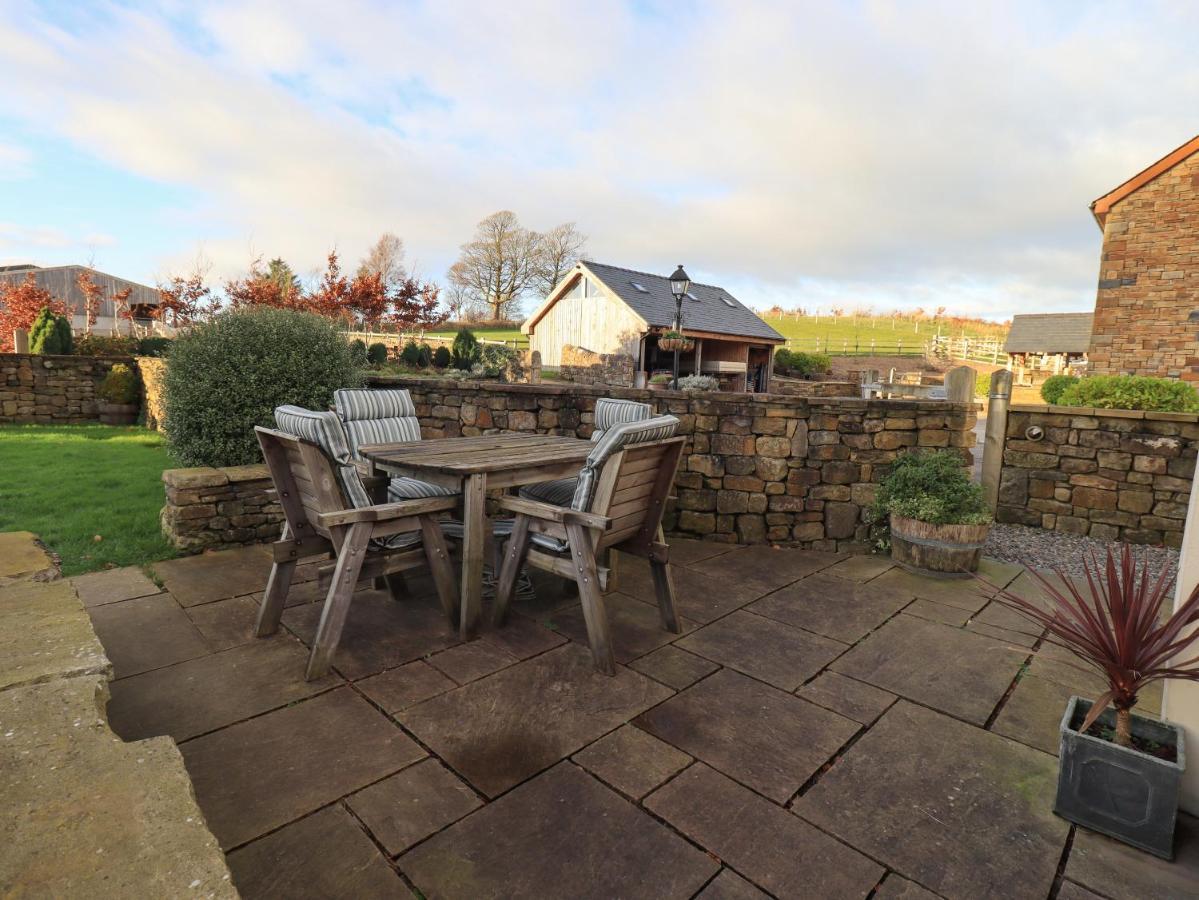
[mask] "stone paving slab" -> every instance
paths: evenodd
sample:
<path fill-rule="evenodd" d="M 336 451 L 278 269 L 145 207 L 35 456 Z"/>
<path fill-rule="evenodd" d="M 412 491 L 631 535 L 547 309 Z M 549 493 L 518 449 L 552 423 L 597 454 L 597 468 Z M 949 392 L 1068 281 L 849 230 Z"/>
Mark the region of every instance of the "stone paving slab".
<path fill-rule="evenodd" d="M 211 652 L 211 647 L 182 609 L 169 594 L 159 593 L 149 596 L 88 608 L 92 624 L 112 663 L 114 677 L 119 679 L 206 655 Z"/>
<path fill-rule="evenodd" d="M 941 603 L 974 613 L 982 609 L 990 599 L 993 590 L 980 582 L 969 578 L 936 578 L 915 574 L 896 566 L 872 581 L 871 585 L 877 588 L 886 588 L 891 592 Z"/>
<path fill-rule="evenodd" d="M 677 690 L 682 690 L 701 678 L 717 670 L 719 666 L 715 663 L 684 650 L 674 645 L 667 645 L 630 663 L 630 667 L 651 677 Z"/>
<path fill-rule="evenodd" d="M 996 601 L 991 601 L 982 611 L 970 618 L 972 622 L 1021 633 L 1034 637 L 1039 637 L 1043 632 L 1043 628 L 1021 613 Z"/>
<path fill-rule="evenodd" d="M 514 656 L 496 646 L 480 640 L 476 640 L 469 643 L 456 646 L 432 655 L 428 660 L 429 664 L 436 668 L 460 684 L 476 680 L 501 669 L 514 664 L 518 661 Z"/>
<path fill-rule="evenodd" d="M 271 566 L 271 559 L 268 545 L 262 544 L 216 553 L 206 553 L 157 563 L 152 566 L 154 573 L 182 606 L 187 607 L 235 596 L 241 596 L 264 590 Z"/>
<path fill-rule="evenodd" d="M 0 631 L 0 691 L 13 687 L 79 675 L 108 675 L 111 669 L 109 661 L 71 584 L 62 580 L 45 582 L 31 581 L 10 582 L 0 593 L 0 603 L 4 626 Z M 38 635 L 36 642 L 29 639 L 31 635 Z"/>
<path fill-rule="evenodd" d="M 70 579 L 85 607 L 92 607 L 127 600 L 159 593 L 162 589 L 146 576 L 139 567 L 131 566 L 81 575 Z"/>
<path fill-rule="evenodd" d="M 878 586 L 873 582 L 862 584 L 821 572 L 766 596 L 746 607 L 749 611 L 808 630 L 845 643 L 854 643 L 912 601 L 909 595 Z"/>
<path fill-rule="evenodd" d="M 744 610 L 739 610 L 726 617 L 702 628 L 677 642 L 677 646 L 718 663 L 732 668 L 787 691 L 791 691 L 813 676 L 848 649 L 847 645 Z"/>
<path fill-rule="evenodd" d="M 337 805 L 319 811 L 239 849 L 229 855 L 229 865 L 243 900 L 270 900 L 301 897 L 394 898 L 405 900 L 415 897 L 401 878 L 380 855 L 371 840 L 349 813 Z"/>
<path fill-rule="evenodd" d="M 831 665 L 833 671 L 852 677 L 982 726 L 1007 690 L 1026 657 L 1026 651 L 982 635 L 901 614 Z"/>
<path fill-rule="evenodd" d="M 397 771 L 426 756 L 423 750 L 382 714 L 348 688 L 342 688 L 181 744 L 181 748 L 200 805 L 223 848 L 234 848 Z"/>
<path fill-rule="evenodd" d="M 346 803 L 392 857 L 398 855 L 429 836 L 480 807 L 483 803 L 472 790 L 435 759 L 426 759 L 350 796 Z"/>
<path fill-rule="evenodd" d="M 696 900 L 768 900 L 769 895 L 762 891 L 730 869 L 725 868 L 697 895 Z"/>
<path fill-rule="evenodd" d="M 288 635 L 278 635 L 236 648 L 113 682 L 109 714 L 114 731 L 127 741 L 166 733 L 179 742 L 329 689 L 342 681 L 332 674 L 310 682 L 303 679 L 308 657 L 307 649 Z"/>
<path fill-rule="evenodd" d="M 1063 880 L 1057 896 L 1057 900 L 1105 900 L 1107 899 L 1073 882 Z"/>
<path fill-rule="evenodd" d="M 1081 827 L 1076 828 L 1073 847 L 1065 871 L 1066 877 L 1113 900 L 1191 900 L 1199 895 L 1199 819 L 1180 812 L 1175 829 L 1175 859 L 1169 862 Z"/>
<path fill-rule="evenodd" d="M 797 691 L 797 696 L 865 725 L 871 725 L 897 699 L 896 695 L 831 671 L 827 671 Z"/>
<path fill-rule="evenodd" d="M 896 566 L 888 556 L 880 554 L 856 554 L 826 569 L 822 570 L 824 574 L 831 575 L 859 582 L 867 582 Z"/>
<path fill-rule="evenodd" d="M 187 608 L 185 613 L 213 651 L 219 651 L 253 642 L 259 606 L 252 596 L 243 596 Z"/>
<path fill-rule="evenodd" d="M 560 645 L 566 641 L 566 637 L 540 624 L 536 621 L 520 614 L 510 614 L 500 628 L 487 627 L 482 634 L 482 641 L 495 647 L 521 660 L 528 658 Z"/>
<path fill-rule="evenodd" d="M 422 660 L 418 660 L 364 679 L 356 685 L 369 699 L 378 704 L 388 713 L 393 714 L 458 686 L 454 681 Z"/>
<path fill-rule="evenodd" d="M 864 898 L 884 875 L 883 867 L 702 763 L 696 764 L 646 799 L 645 806 L 759 886 L 780 897 Z"/>
<path fill-rule="evenodd" d="M 574 755 L 573 760 L 606 783 L 633 799 L 638 800 L 692 762 L 691 757 L 632 725 L 626 725 L 605 736 Z"/>
<path fill-rule="evenodd" d="M 1060 752 L 1060 723 L 1073 691 L 1063 686 L 1027 673 L 1018 682 L 1015 689 L 1003 707 L 992 726 L 992 731 L 1055 756 Z"/>
<path fill-rule="evenodd" d="M 701 572 L 685 567 L 674 567 L 673 574 L 679 615 L 697 624 L 707 624 L 749 603 L 768 591 L 760 585 L 721 570 L 717 563 L 725 558 L 726 554 L 707 561 L 716 570 L 712 572 Z M 619 587 L 621 592 L 656 608 L 657 602 L 652 582 L 647 572 L 644 578 L 622 577 Z"/>
<path fill-rule="evenodd" d="M 6 812 L 0 818 L 0 895 L 7 897 L 236 897 L 224 859 L 197 805 L 178 750 L 170 739 L 161 738 L 129 744 L 114 739 L 102 716 L 105 687 L 103 676 L 81 676 L 0 691 L 0 803 Z"/>
<path fill-rule="evenodd" d="M 18 579 L 49 571 L 55 570 L 55 562 L 37 541 L 37 535 L 27 531 L 0 532 L 0 585 L 8 579 Z"/>
<path fill-rule="evenodd" d="M 1022 648 L 1030 653 L 1037 643 L 1037 638 L 1026 634 L 995 627 L 972 620 L 966 627 L 968 631 L 993 638 L 1017 648 Z"/>
<path fill-rule="evenodd" d="M 853 721 L 725 668 L 637 718 L 635 724 L 773 800 L 783 803 L 860 728 Z"/>
<path fill-rule="evenodd" d="M 612 678 L 596 672 L 589 650 L 577 644 L 570 643 L 397 713 L 401 723 L 486 796 L 494 797 L 532 775 L 548 767 L 669 696 L 670 690 L 645 676 L 620 666 Z"/>
<path fill-rule="evenodd" d="M 608 618 L 614 657 L 618 663 L 627 663 L 677 639 L 679 635 L 662 627 L 658 607 L 618 592 L 610 592 L 604 598 Z M 549 621 L 551 627 L 571 640 L 583 645 L 587 644 L 586 626 L 581 604 L 576 604 L 570 608 L 556 612 Z M 682 615 L 680 625 L 684 634 L 695 628 L 695 623 Z"/>
<path fill-rule="evenodd" d="M 845 558 L 845 555 L 793 549 L 785 550 L 768 545 L 740 546 L 725 554 L 688 565 L 690 570 L 701 575 L 733 579 L 746 586 L 758 596 L 765 594 L 825 568 Z"/>
<path fill-rule="evenodd" d="M 903 612 L 908 615 L 956 627 L 963 627 L 969 622 L 972 616 L 970 611 L 932 601 L 917 598 L 904 608 Z"/>
<path fill-rule="evenodd" d="M 563 762 L 435 836 L 400 858 L 399 865 L 424 895 L 448 900 L 525 897 L 611 898 L 616 897 L 690 898 L 717 872 L 718 864 L 641 810 L 569 762 Z"/>
<path fill-rule="evenodd" d="M 932 892 L 925 889 L 919 885 L 892 872 L 885 879 L 873 896 L 874 900 L 937 900 L 938 896 Z M 1059 893 L 1059 899 L 1063 896 Z"/>
<path fill-rule="evenodd" d="M 795 812 L 907 877 L 949 898 L 1048 897 L 1070 825 L 1052 814 L 1058 764 L 1051 756 L 900 700 L 794 805 Z"/>

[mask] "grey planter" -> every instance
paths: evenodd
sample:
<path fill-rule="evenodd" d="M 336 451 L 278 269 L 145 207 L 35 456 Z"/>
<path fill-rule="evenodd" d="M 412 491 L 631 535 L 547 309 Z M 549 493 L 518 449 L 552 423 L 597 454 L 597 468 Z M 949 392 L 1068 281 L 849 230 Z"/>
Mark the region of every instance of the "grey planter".
<path fill-rule="evenodd" d="M 1173 859 L 1173 838 L 1182 775 L 1185 765 L 1183 733 L 1179 727 L 1165 721 L 1157 721 L 1133 715 L 1132 734 L 1176 748 L 1176 761 L 1170 762 L 1134 749 L 1127 748 L 1076 731 L 1092 706 L 1090 701 L 1074 696 L 1070 700 L 1061 722 L 1060 766 L 1055 812 L 1064 818 L 1166 859 Z M 1109 708 L 1097 719 L 1100 723 L 1115 728 L 1115 709 Z"/>

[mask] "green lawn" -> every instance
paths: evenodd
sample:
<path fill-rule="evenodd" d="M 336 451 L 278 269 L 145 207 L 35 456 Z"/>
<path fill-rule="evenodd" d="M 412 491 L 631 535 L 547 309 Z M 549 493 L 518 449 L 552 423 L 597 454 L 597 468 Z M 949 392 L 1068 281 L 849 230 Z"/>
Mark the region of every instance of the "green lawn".
<path fill-rule="evenodd" d="M 938 332 L 944 336 L 1004 339 L 1007 326 L 978 323 L 962 327 L 953 327 L 928 320 L 896 319 L 885 316 L 846 316 L 763 317 L 773 328 L 790 340 L 792 349 L 810 351 L 817 349 L 834 353 L 869 353 L 873 339 L 875 351 L 880 355 L 890 355 L 896 352 L 915 354 L 921 352 L 925 343 Z"/>
<path fill-rule="evenodd" d="M 61 557 L 63 575 L 74 575 L 115 565 L 138 564 L 172 557 L 175 551 L 160 534 L 159 513 L 165 501 L 161 473 L 172 465 L 161 435 L 139 427 L 24 425 L 0 425 L 0 531 L 22 530 L 37 533 L 45 544 Z"/>
<path fill-rule="evenodd" d="M 470 329 L 477 338 L 498 341 L 517 341 L 520 346 L 528 346 L 528 336 L 522 334 L 519 328 L 500 328 L 478 327 Z M 453 338 L 457 332 L 454 328 L 447 330 L 438 330 L 426 332 L 428 336 Z"/>

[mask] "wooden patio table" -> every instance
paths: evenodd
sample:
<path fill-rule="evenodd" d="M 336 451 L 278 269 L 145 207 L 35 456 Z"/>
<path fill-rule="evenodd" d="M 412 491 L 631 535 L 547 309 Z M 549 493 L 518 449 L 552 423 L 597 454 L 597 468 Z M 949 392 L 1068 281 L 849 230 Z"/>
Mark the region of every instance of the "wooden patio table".
<path fill-rule="evenodd" d="M 462 491 L 464 529 L 462 571 L 460 591 L 460 637 L 465 640 L 473 636 L 477 629 L 482 607 L 482 580 L 485 545 L 489 533 L 485 508 L 487 491 L 552 480 L 576 474 L 595 445 L 588 441 L 565 436 L 514 433 L 500 433 L 481 436 L 435 439 L 425 441 L 361 446 L 360 453 L 374 474 L 384 473 L 410 477 Z"/>

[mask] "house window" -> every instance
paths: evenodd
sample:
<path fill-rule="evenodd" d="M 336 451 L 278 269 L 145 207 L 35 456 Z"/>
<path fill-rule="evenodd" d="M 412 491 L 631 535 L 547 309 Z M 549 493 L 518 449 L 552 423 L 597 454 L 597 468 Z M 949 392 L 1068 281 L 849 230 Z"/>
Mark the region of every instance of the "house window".
<path fill-rule="evenodd" d="M 586 292 L 585 296 L 590 297 L 598 297 L 602 296 L 602 291 L 598 283 L 590 279 L 584 279 Z"/>

